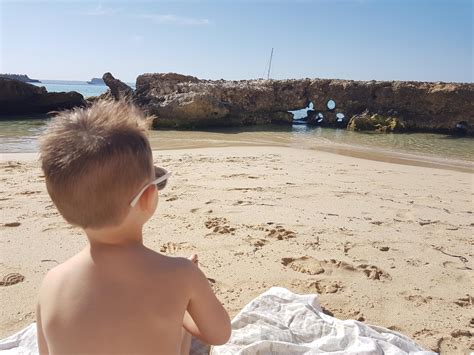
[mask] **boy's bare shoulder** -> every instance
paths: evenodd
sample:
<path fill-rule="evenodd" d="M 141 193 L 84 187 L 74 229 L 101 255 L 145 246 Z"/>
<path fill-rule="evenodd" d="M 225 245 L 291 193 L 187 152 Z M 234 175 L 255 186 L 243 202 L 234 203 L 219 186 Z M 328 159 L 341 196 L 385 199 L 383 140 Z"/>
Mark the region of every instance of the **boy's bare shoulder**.
<path fill-rule="evenodd" d="M 155 261 L 159 264 L 161 270 L 164 271 L 177 272 L 190 273 L 193 271 L 194 265 L 188 258 L 180 257 L 169 256 L 165 255 L 155 252 L 153 252 L 153 257 Z"/>
<path fill-rule="evenodd" d="M 43 279 L 40 290 L 40 295 L 46 291 L 53 290 L 57 287 L 60 287 L 65 279 L 67 279 L 74 270 L 74 269 L 77 264 L 77 255 L 71 258 L 49 270 Z"/>

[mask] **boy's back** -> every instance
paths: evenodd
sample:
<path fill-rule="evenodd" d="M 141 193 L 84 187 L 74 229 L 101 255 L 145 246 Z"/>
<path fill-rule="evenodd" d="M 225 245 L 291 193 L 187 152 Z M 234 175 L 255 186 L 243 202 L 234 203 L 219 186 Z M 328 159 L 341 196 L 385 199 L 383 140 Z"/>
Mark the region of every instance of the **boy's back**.
<path fill-rule="evenodd" d="M 106 250 L 92 256 L 88 248 L 51 272 L 45 280 L 40 294 L 41 316 L 42 327 L 49 344 L 51 344 L 50 353 L 63 354 L 150 353 L 179 354 L 181 341 L 184 315 L 190 300 L 193 274 L 189 268 L 196 268 L 189 260 L 177 258 L 171 258 L 157 254 L 141 246 Z"/>
<path fill-rule="evenodd" d="M 66 221 L 83 228 L 90 244 L 78 254 L 49 272 L 41 287 L 37 311 L 38 345 L 41 354 L 179 354 L 189 351 L 190 333 L 208 344 L 223 344 L 230 337 L 230 323 L 228 315 L 214 294 L 207 279 L 197 266 L 197 260 L 166 257 L 143 246 L 142 227 L 151 218 L 158 204 L 158 189 L 163 189 L 170 174 L 163 169 L 153 167 L 151 149 L 138 120 L 133 117 L 140 115 L 127 105 L 102 102 L 87 110 L 73 111 L 56 120 L 47 131 L 41 147 L 41 158 L 49 194 Z"/>

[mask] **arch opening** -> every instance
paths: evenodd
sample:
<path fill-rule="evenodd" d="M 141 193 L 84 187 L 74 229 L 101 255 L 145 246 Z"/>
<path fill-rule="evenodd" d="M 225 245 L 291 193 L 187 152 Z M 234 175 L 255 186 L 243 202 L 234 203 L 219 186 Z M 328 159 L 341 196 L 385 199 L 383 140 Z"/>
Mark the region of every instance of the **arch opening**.
<path fill-rule="evenodd" d="M 336 103 L 333 99 L 329 99 L 331 100 L 328 100 L 326 104 L 327 108 L 329 111 L 333 111 L 336 107 Z"/>
<path fill-rule="evenodd" d="M 309 102 L 308 106 L 304 108 L 297 110 L 287 111 L 293 115 L 293 121 L 292 123 L 297 125 L 300 124 L 306 124 L 310 118 L 312 113 L 314 112 L 314 107 L 313 102 Z"/>
<path fill-rule="evenodd" d="M 336 114 L 336 118 L 335 123 L 336 127 L 341 128 L 346 128 L 348 123 L 348 119 L 347 118 L 343 112 L 339 112 Z"/>

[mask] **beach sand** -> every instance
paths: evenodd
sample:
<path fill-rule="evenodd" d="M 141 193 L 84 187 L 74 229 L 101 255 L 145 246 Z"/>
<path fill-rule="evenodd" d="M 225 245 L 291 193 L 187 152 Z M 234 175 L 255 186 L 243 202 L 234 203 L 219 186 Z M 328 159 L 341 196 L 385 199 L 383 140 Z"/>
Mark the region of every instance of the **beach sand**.
<path fill-rule="evenodd" d="M 373 161 L 316 151 L 274 147 L 227 147 L 154 152 L 155 162 L 174 172 L 166 190 L 161 193 L 158 211 L 144 229 L 145 244 L 152 249 L 171 255 L 182 256 L 198 253 L 203 270 L 209 278 L 217 294 L 232 316 L 253 298 L 272 286 L 282 286 L 298 293 L 319 293 L 322 306 L 327 312 L 341 319 L 355 319 L 398 331 L 414 339 L 425 348 L 448 354 L 465 354 L 474 350 L 473 336 L 474 226 L 473 209 L 474 175 L 470 173 Z M 1 286 L 0 337 L 4 337 L 34 321 L 36 295 L 42 279 L 49 269 L 73 255 L 87 244 L 81 230 L 67 225 L 50 202 L 36 155 L 3 154 L 1 166 L 1 247 L 0 278 L 15 273 L 20 275 L 11 278 L 13 285 Z"/>

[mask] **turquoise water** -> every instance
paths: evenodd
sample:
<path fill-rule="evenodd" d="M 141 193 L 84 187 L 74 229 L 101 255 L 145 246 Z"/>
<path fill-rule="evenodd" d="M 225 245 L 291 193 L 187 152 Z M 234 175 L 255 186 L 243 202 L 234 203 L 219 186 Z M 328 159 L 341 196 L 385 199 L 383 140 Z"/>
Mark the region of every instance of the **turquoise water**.
<path fill-rule="evenodd" d="M 63 92 L 76 91 L 80 93 L 85 97 L 98 96 L 107 91 L 108 87 L 104 85 L 92 85 L 88 84 L 84 81 L 70 81 L 48 80 L 41 80 L 41 83 L 33 83 L 34 85 L 39 86 L 44 86 L 48 92 Z"/>
<path fill-rule="evenodd" d="M 165 130 L 151 131 L 149 136 L 153 149 L 175 149 L 232 146 L 259 146 L 266 145 L 285 146 L 304 149 L 342 148 L 346 150 L 364 150 L 368 152 L 409 154 L 415 156 L 448 161 L 462 161 L 470 164 L 474 162 L 474 139 L 465 137 L 457 138 L 445 135 L 420 133 L 406 134 L 374 134 L 353 132 L 342 129 L 334 129 L 317 127 L 313 128 L 299 125 L 290 127 L 276 125 L 260 126 L 203 131 L 185 131 Z M 44 130 L 48 119 L 42 118 L 34 119 L 18 119 L 0 120 L 0 153 L 15 152 L 36 152 L 38 148 L 38 138 Z"/>
<path fill-rule="evenodd" d="M 104 85 L 93 85 L 89 84 L 85 81 L 74 81 L 52 80 L 41 80 L 41 83 L 33 83 L 34 85 L 39 86 L 44 86 L 48 92 L 62 92 L 75 91 L 81 93 L 85 97 L 98 96 L 102 94 L 107 91 L 108 87 Z M 133 88 L 134 88 L 134 84 L 126 83 Z"/>

